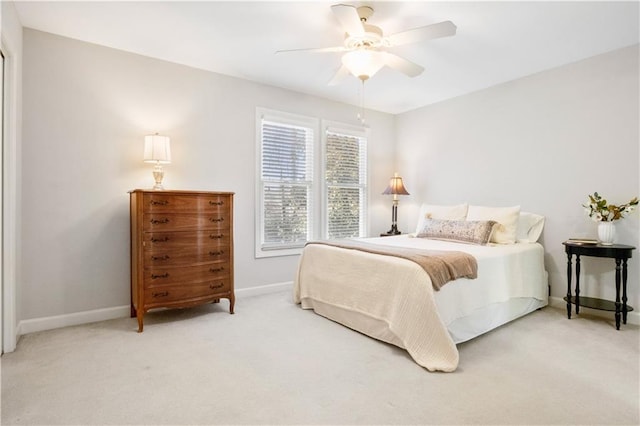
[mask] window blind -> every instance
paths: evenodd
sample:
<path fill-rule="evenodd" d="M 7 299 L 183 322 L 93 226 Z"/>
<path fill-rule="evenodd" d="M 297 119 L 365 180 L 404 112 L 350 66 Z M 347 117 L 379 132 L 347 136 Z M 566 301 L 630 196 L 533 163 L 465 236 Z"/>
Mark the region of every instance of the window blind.
<path fill-rule="evenodd" d="M 367 183 L 366 138 L 335 131 L 328 129 L 325 136 L 325 146 L 326 224 L 325 236 L 330 239 L 341 238 L 364 237 L 366 232 L 367 199 L 366 201 Z"/>

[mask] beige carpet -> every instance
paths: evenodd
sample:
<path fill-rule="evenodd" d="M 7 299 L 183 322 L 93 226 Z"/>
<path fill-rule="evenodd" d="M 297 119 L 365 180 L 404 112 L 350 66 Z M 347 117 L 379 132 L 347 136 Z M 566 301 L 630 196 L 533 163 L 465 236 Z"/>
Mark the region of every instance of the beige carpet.
<path fill-rule="evenodd" d="M 431 373 L 415 364 L 405 351 L 366 337 L 292 304 L 290 294 L 283 292 L 237 300 L 235 315 L 229 315 L 227 302 L 190 309 L 155 312 L 146 317 L 144 334 L 136 333 L 136 319 L 121 319 L 22 336 L 15 352 L 2 356 L 2 424 L 81 424 L 177 424 L 640 424 L 639 389 L 640 334 L 637 326 L 627 325 L 616 331 L 613 322 L 589 316 L 568 320 L 562 310 L 546 308 L 459 346 L 461 363 L 456 373 Z"/>

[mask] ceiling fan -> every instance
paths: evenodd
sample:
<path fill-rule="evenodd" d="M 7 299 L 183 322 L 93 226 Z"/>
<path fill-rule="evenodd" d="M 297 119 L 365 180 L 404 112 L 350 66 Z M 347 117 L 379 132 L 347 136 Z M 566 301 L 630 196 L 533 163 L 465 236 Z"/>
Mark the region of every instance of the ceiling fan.
<path fill-rule="evenodd" d="M 338 4 L 330 7 L 346 34 L 343 46 L 320 48 L 281 50 L 276 53 L 308 51 L 313 52 L 345 52 L 342 58 L 342 65 L 331 80 L 328 85 L 336 85 L 350 73 L 364 81 L 372 76 L 384 66 L 397 70 L 410 77 L 419 76 L 425 70 L 422 66 L 382 49 L 390 47 L 455 35 L 457 27 L 450 21 L 446 21 L 434 24 L 416 28 L 385 36 L 381 28 L 368 23 L 368 20 L 374 12 L 373 8 L 369 6 L 356 7 L 352 5 Z"/>

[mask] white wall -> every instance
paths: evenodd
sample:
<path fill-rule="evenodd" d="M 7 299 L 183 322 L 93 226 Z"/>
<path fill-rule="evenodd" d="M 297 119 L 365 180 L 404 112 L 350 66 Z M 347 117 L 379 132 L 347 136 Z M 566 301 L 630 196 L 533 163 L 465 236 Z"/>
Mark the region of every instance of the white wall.
<path fill-rule="evenodd" d="M 463 202 L 482 205 L 504 206 L 520 204 L 523 210 L 539 213 L 547 217 L 542 239 L 546 252 L 546 263 L 554 298 L 566 295 L 566 258 L 562 242 L 571 237 L 596 237 L 596 225 L 583 212 L 581 205 L 587 202 L 587 195 L 597 191 L 615 204 L 621 204 L 640 194 L 639 154 L 639 46 L 621 49 L 397 116 L 397 168 L 414 191 L 401 202 L 402 221 L 415 228 L 419 203 L 445 204 Z M 615 263 L 611 259 L 583 258 L 582 272 L 586 279 L 581 285 L 582 295 L 612 299 L 615 295 L 614 276 Z M 633 216 L 617 222 L 618 242 L 640 247 L 639 232 L 640 216 L 637 210 Z M 629 264 L 629 304 L 640 310 L 640 252 L 636 250 Z"/>
<path fill-rule="evenodd" d="M 165 188 L 235 191 L 236 289 L 293 281 L 298 256 L 262 259 L 254 259 L 255 110 L 258 106 L 354 124 L 358 108 L 225 76 L 31 30 L 24 29 L 24 93 L 22 267 L 21 319 L 32 319 L 130 304 L 129 287 L 129 246 L 128 189 L 152 187 L 151 167 L 142 162 L 143 135 L 156 131 L 171 136 L 173 163 L 165 167 Z M 389 201 L 380 195 L 393 171 L 394 143 L 394 116 L 369 111 L 366 115 L 371 128 L 369 144 L 372 215 L 371 230 L 375 233 L 388 227 Z"/>

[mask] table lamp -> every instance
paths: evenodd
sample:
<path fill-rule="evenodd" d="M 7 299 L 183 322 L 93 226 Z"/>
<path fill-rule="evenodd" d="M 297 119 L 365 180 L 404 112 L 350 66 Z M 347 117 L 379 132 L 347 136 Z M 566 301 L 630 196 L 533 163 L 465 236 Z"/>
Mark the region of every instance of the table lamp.
<path fill-rule="evenodd" d="M 144 153 L 144 162 L 149 163 L 154 163 L 153 176 L 155 181 L 154 190 L 163 190 L 162 182 L 164 173 L 162 164 L 171 164 L 170 139 L 168 136 L 164 136 L 157 134 L 145 136 Z"/>
<path fill-rule="evenodd" d="M 398 235 L 402 233 L 397 229 L 397 217 L 398 195 L 410 195 L 404 186 L 402 178 L 396 172 L 390 180 L 388 187 L 384 190 L 383 195 L 393 195 L 392 220 L 392 224 L 391 229 L 386 233 L 389 235 Z"/>

